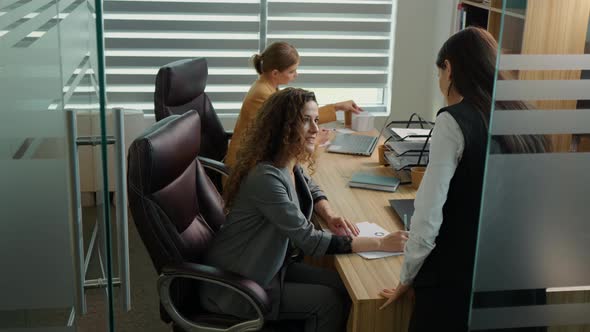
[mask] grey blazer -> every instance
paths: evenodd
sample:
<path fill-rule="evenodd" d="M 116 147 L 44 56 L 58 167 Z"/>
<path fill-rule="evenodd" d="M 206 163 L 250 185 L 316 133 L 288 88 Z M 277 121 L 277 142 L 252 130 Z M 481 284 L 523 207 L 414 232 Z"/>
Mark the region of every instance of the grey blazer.
<path fill-rule="evenodd" d="M 305 174 L 300 166 L 294 167 L 295 189 L 290 179 L 289 170 L 275 167 L 268 163 L 259 163 L 242 182 L 225 223 L 214 238 L 204 260 L 207 264 L 236 273 L 255 281 L 266 290 L 272 302 L 272 313 L 266 318 L 275 319 L 278 313 L 282 283 L 282 271 L 291 242 L 306 254 L 318 256 L 325 254 L 331 240 L 331 234 L 315 229 L 310 221 L 313 210 L 314 202 L 327 198 L 317 185 Z M 215 312 L 231 314 L 241 317 L 250 317 L 254 312 L 249 303 L 238 294 L 220 286 L 209 284 L 202 284 L 200 300 L 205 309 Z"/>

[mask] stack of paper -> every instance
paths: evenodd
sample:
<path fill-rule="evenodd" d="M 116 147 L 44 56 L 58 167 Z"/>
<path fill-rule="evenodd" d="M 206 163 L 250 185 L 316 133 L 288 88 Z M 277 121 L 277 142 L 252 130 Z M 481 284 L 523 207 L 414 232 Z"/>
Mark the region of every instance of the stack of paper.
<path fill-rule="evenodd" d="M 431 129 L 417 128 L 390 128 L 391 133 L 394 140 L 387 143 L 387 147 L 390 151 L 385 153 L 385 158 L 391 166 L 393 168 L 397 171 L 414 166 L 426 166 L 428 162 L 430 141 L 426 142 L 431 132 Z"/>
<path fill-rule="evenodd" d="M 430 129 L 416 128 L 389 128 L 392 134 L 396 140 L 400 140 L 418 142 L 424 142 L 430 134 Z"/>
<path fill-rule="evenodd" d="M 425 146 L 424 142 L 407 141 L 393 141 L 386 144 L 389 149 L 396 152 L 397 155 L 409 155 L 407 156 L 413 155 L 413 156 L 422 154 L 426 156 L 428 155 L 430 145 L 430 141 Z"/>
<path fill-rule="evenodd" d="M 384 229 L 376 224 L 368 222 L 362 222 L 356 224 L 360 231 L 359 236 L 370 237 L 383 237 L 390 233 Z M 366 259 L 374 259 L 387 257 L 392 256 L 396 256 L 403 255 L 403 252 L 391 252 L 375 251 L 370 252 L 356 253 L 360 256 Z"/>
<path fill-rule="evenodd" d="M 428 162 L 429 158 L 428 154 L 424 154 L 422 157 L 414 155 L 408 155 L 398 156 L 395 152 L 392 151 L 384 153 L 385 158 L 391 166 L 393 168 L 397 171 L 399 171 L 405 168 L 418 165 L 422 166 L 426 166 Z"/>

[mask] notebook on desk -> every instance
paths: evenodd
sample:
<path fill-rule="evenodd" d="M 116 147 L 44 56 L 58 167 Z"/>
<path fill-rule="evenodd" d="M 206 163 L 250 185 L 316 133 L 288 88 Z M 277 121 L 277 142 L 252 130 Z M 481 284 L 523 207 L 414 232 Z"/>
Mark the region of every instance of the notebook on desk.
<path fill-rule="evenodd" d="M 391 192 L 395 192 L 400 184 L 400 180 L 397 178 L 389 176 L 384 176 L 361 172 L 355 172 L 348 183 L 349 187 L 356 188 L 361 188 L 384 191 Z"/>

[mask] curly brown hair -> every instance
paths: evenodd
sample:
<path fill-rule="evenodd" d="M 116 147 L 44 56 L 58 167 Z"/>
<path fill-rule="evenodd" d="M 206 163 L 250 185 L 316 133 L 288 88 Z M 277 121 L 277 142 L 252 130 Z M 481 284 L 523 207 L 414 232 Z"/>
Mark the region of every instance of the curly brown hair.
<path fill-rule="evenodd" d="M 237 153 L 236 162 L 225 185 L 223 194 L 226 212 L 230 208 L 242 181 L 259 162 L 269 162 L 278 167 L 284 167 L 291 158 L 295 157 L 298 163 L 306 163 L 310 172 L 313 172 L 315 161 L 314 154 L 309 152 L 305 148 L 303 111 L 305 104 L 311 101 L 317 102 L 314 93 L 306 90 L 295 88 L 286 88 L 274 94 L 264 102 L 251 125 L 247 129 L 240 143 L 240 148 Z"/>

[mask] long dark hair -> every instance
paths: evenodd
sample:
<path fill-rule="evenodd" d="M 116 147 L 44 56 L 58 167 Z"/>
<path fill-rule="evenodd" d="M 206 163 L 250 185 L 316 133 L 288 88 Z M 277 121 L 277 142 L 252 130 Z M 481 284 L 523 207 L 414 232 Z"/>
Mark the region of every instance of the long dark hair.
<path fill-rule="evenodd" d="M 480 113 L 487 128 L 489 124 L 492 102 L 498 45 L 493 36 L 487 31 L 481 28 L 473 27 L 468 27 L 450 37 L 439 50 L 436 62 L 437 68 L 446 69 L 445 60 L 449 61 L 452 69 L 451 86 L 469 103 Z M 503 152 L 510 153 L 521 153 L 542 152 L 546 151 L 548 146 L 546 138 L 541 135 L 508 135 L 496 137 L 496 141 L 501 145 Z M 495 110 L 523 110 L 530 109 L 529 105 L 521 101 L 495 101 Z M 506 74 L 500 71 L 498 75 L 498 80 L 507 79 Z"/>
<path fill-rule="evenodd" d="M 297 161 L 307 163 L 309 171 L 313 172 L 314 162 L 314 155 L 305 149 L 303 109 L 306 103 L 313 101 L 317 103 L 314 93 L 306 90 L 295 88 L 286 88 L 274 94 L 264 102 L 251 125 L 247 130 L 238 150 L 235 166 L 231 171 L 228 179 L 224 188 L 224 197 L 226 212 L 231 205 L 242 181 L 257 164 L 264 161 L 269 162 L 282 168 L 289 158 L 295 157 Z"/>

